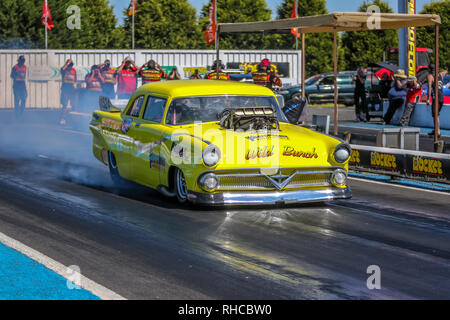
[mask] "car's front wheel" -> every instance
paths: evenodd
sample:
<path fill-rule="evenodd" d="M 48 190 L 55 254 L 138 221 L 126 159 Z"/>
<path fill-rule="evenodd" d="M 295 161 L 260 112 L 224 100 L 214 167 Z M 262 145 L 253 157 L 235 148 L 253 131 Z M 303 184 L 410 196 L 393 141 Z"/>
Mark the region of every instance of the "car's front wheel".
<path fill-rule="evenodd" d="M 177 199 L 179 203 L 185 203 L 187 200 L 187 193 L 188 195 L 187 188 L 185 178 L 183 173 L 181 169 L 177 168 L 175 169 L 174 180 L 174 187 Z"/>

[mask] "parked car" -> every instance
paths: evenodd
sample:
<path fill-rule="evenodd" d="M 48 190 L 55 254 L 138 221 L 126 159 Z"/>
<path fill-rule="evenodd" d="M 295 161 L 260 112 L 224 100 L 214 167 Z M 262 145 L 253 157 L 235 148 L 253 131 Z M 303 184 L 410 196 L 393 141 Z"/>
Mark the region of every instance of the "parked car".
<path fill-rule="evenodd" d="M 446 75 L 444 78 L 444 104 L 450 104 L 450 75 Z M 423 86 L 422 97 L 421 101 L 425 102 L 428 92 L 428 87 L 426 83 Z"/>
<path fill-rule="evenodd" d="M 351 191 L 347 185 L 348 163 L 351 153 L 350 146 L 338 139 L 289 123 L 280 108 L 272 91 L 262 86 L 228 81 L 206 80 L 175 80 L 144 85 L 136 90 L 123 111 L 113 106 L 108 98 L 101 97 L 100 110 L 94 111 L 90 126 L 93 136 L 93 152 L 96 158 L 109 167 L 111 178 L 117 182 L 126 179 L 160 191 L 163 195 L 175 197 L 181 203 L 188 202 L 209 205 L 255 205 L 323 201 L 351 198 Z"/>
<path fill-rule="evenodd" d="M 305 80 L 306 95 L 310 103 L 327 103 L 334 102 L 334 73 L 328 73 L 314 76 Z M 353 76 L 356 75 L 356 71 L 344 71 L 338 73 L 337 81 L 338 89 L 338 103 L 344 104 L 348 106 L 354 105 L 354 94 L 355 84 L 353 80 Z M 297 95 L 301 95 L 301 84 L 287 87 L 283 87 L 279 93 L 283 95 L 286 102 Z M 368 76 L 366 82 L 366 87 L 368 91 L 373 85 L 377 85 L 379 81 L 378 77 L 368 71 Z"/>

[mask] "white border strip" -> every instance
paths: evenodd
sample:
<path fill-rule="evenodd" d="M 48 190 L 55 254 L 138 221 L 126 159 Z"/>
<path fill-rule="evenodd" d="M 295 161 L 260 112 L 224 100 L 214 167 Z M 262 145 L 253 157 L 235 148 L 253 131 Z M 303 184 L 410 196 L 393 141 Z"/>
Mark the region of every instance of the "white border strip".
<path fill-rule="evenodd" d="M 369 178 L 360 178 L 349 176 L 348 179 L 353 180 L 364 182 L 368 183 L 366 182 L 377 184 L 393 186 L 414 190 L 422 192 L 429 192 L 449 196 L 449 193 L 445 192 L 438 191 L 436 190 L 424 189 L 416 187 L 407 186 L 399 184 L 387 182 L 375 181 Z"/>
<path fill-rule="evenodd" d="M 0 242 L 9 247 L 27 256 L 33 260 L 43 265 L 58 274 L 67 279 L 67 273 L 68 267 L 67 267 L 60 263 L 31 248 L 16 240 L 15 240 L 0 232 Z M 80 287 L 92 293 L 100 298 L 104 300 L 127 300 L 127 299 L 97 283 L 91 280 L 80 274 L 75 275 L 80 278 Z"/>
<path fill-rule="evenodd" d="M 446 160 L 450 160 L 450 154 L 435 153 L 429 152 L 420 151 L 403 149 L 389 148 L 361 145 L 352 144 L 350 145 L 352 149 L 378 152 L 395 154 L 406 155 L 404 154 L 414 155 L 422 157 L 428 157 L 436 159 Z"/>

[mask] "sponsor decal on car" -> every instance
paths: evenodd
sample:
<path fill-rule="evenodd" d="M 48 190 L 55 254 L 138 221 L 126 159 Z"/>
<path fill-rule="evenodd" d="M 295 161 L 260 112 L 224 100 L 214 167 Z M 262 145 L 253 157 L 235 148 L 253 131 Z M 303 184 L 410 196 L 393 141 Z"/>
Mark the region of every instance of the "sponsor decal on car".
<path fill-rule="evenodd" d="M 274 147 L 272 146 L 270 150 L 269 150 L 266 145 L 264 148 L 259 148 L 259 147 L 255 150 L 248 150 L 248 152 L 246 154 L 245 159 L 248 160 L 258 158 L 267 158 L 273 156 L 273 151 Z"/>
<path fill-rule="evenodd" d="M 312 152 L 307 152 L 300 150 L 295 150 L 295 148 L 290 146 L 284 146 L 283 156 L 287 156 L 300 157 L 307 159 L 311 159 L 312 158 L 316 159 L 319 157 L 317 153 L 315 148 L 313 148 Z"/>
<path fill-rule="evenodd" d="M 246 136 L 245 138 L 253 142 L 253 141 L 258 140 L 268 139 L 270 137 L 276 137 L 280 139 L 284 139 L 288 140 L 289 139 L 288 136 L 284 135 L 281 135 L 269 133 L 268 134 L 262 135 L 258 135 Z"/>
<path fill-rule="evenodd" d="M 160 171 L 164 171 L 165 170 L 166 162 L 165 158 L 159 156 L 155 154 L 151 153 L 149 156 L 149 162 L 150 168 L 152 168 L 156 169 Z"/>
<path fill-rule="evenodd" d="M 118 130 L 121 129 L 122 125 L 120 122 L 115 121 L 111 119 L 103 118 L 101 122 L 102 122 L 103 125 L 114 130 Z"/>
<path fill-rule="evenodd" d="M 130 118 L 126 118 L 128 119 L 124 119 L 123 123 L 122 121 L 121 129 L 124 134 L 126 134 L 129 130 L 131 127 L 132 119 Z"/>

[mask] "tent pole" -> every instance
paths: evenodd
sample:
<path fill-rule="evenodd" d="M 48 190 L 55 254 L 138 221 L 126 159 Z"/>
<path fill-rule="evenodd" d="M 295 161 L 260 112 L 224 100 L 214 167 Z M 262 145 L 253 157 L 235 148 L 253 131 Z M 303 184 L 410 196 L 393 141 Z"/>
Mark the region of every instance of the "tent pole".
<path fill-rule="evenodd" d="M 220 33 L 218 24 L 217 23 L 217 0 L 215 1 L 214 16 L 214 22 L 216 29 L 215 45 L 216 53 L 216 79 L 219 80 L 219 38 Z"/>
<path fill-rule="evenodd" d="M 219 29 L 217 26 L 216 35 L 215 45 L 216 47 L 216 79 L 219 80 L 219 71 L 218 73 L 219 67 L 219 36 L 220 34 Z"/>
<path fill-rule="evenodd" d="M 437 143 L 438 141 L 439 136 L 440 132 L 440 128 L 438 110 L 439 100 L 438 96 L 439 96 L 438 92 L 439 70 L 439 24 L 435 24 L 435 68 L 434 81 L 435 99 L 433 100 L 434 116 L 435 114 L 434 121 L 434 142 Z"/>
<path fill-rule="evenodd" d="M 301 75 L 302 93 L 302 98 L 304 98 L 306 97 L 305 86 L 305 63 L 306 59 L 305 48 L 305 33 L 302 32 L 301 35 L 301 44 L 302 48 L 301 59 Z"/>
<path fill-rule="evenodd" d="M 337 136 L 338 134 L 338 110 L 337 105 L 338 101 L 337 80 L 337 31 L 336 26 L 335 24 L 333 34 L 334 32 L 334 49 L 333 47 L 334 53 L 334 135 Z"/>

